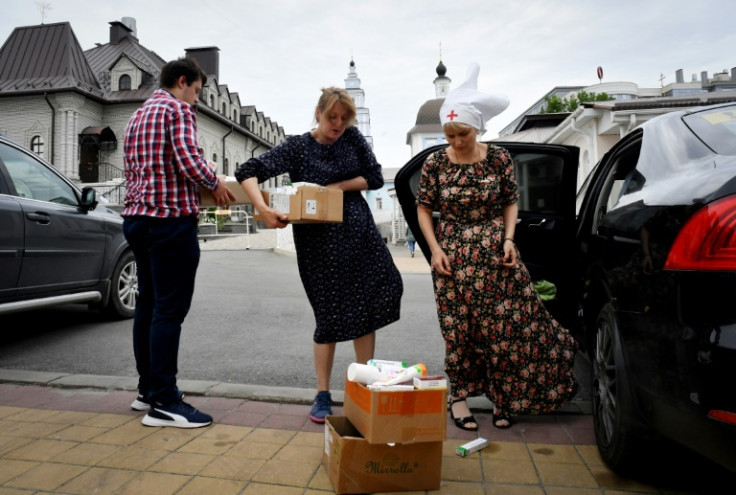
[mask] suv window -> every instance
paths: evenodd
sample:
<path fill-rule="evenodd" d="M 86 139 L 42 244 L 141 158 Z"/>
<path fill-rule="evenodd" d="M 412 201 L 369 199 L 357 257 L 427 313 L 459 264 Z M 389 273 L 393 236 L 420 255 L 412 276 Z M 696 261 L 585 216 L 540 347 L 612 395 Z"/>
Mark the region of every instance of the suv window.
<path fill-rule="evenodd" d="M 518 185 L 519 201 L 520 210 L 532 212 L 559 212 L 562 208 L 562 201 L 560 195 L 562 191 L 561 186 L 564 168 L 564 160 L 560 157 L 535 153 L 512 154 L 515 167 L 515 174 Z"/>
<path fill-rule="evenodd" d="M 17 196 L 32 199 L 51 202 L 73 206 L 77 206 L 79 201 L 74 189 L 66 182 L 34 158 L 8 145 L 0 143 L 0 159 L 6 167 Z"/>

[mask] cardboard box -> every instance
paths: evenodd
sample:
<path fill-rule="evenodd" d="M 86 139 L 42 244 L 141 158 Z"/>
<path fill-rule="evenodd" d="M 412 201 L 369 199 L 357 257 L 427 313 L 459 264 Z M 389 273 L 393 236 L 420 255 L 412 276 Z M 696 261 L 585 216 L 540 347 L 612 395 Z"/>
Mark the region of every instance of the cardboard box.
<path fill-rule="evenodd" d="M 343 192 L 339 189 L 304 183 L 298 183 L 276 191 L 262 191 L 265 202 L 271 207 L 282 213 L 287 213 L 289 223 L 338 223 L 343 221 Z M 263 220 L 256 210 L 254 220 Z"/>
<path fill-rule="evenodd" d="M 252 202 L 248 196 L 234 177 L 228 176 L 226 179 L 226 184 L 228 188 L 235 196 L 237 199 L 230 204 L 234 205 L 251 204 Z M 211 191 L 205 187 L 200 187 L 199 191 L 200 207 L 204 208 L 208 207 L 217 206 Z"/>
<path fill-rule="evenodd" d="M 436 375 L 432 376 L 414 377 L 413 382 L 414 387 L 419 390 L 437 388 L 447 388 L 447 379 L 443 376 Z"/>
<path fill-rule="evenodd" d="M 345 416 L 327 416 L 325 424 L 325 445 L 322 462 L 337 494 L 437 490 L 441 484 L 442 442 L 432 442 L 417 444 L 369 444 Z"/>
<path fill-rule="evenodd" d="M 370 390 L 360 383 L 346 381 L 343 408 L 344 414 L 368 442 L 373 444 L 394 443 L 443 442 L 446 434 L 447 412 L 447 388 L 435 388 L 423 390 L 397 391 L 388 391 Z"/>

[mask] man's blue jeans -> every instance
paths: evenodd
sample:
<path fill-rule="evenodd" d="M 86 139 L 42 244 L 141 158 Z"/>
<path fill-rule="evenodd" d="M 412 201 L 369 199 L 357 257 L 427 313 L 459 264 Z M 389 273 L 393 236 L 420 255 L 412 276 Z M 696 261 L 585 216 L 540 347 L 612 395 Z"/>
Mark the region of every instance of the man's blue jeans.
<path fill-rule="evenodd" d="M 124 217 L 123 232 L 133 250 L 137 266 L 139 296 L 137 300 L 133 328 L 133 345 L 139 379 L 138 392 L 152 402 L 166 404 L 179 400 L 182 395 L 176 384 L 178 353 L 182 323 L 190 308 L 200 253 L 197 235 L 197 218 L 192 216 L 176 218 L 158 218 L 142 216 Z"/>

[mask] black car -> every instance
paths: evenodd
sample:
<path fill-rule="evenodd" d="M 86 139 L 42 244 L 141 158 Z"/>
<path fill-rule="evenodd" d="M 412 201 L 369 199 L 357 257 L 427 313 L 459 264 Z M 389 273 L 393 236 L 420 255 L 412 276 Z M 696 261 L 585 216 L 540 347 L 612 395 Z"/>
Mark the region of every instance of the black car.
<path fill-rule="evenodd" d="M 131 318 L 134 313 L 137 291 L 136 267 L 133 255 L 122 233 L 122 217 L 114 211 L 97 204 L 95 189 L 87 187 L 81 189 L 38 156 L 8 139 L 0 136 L 0 260 L 0 314 L 70 303 L 85 303 L 120 318 Z"/>
<path fill-rule="evenodd" d="M 507 142 L 488 143 L 507 148 L 514 158 L 520 194 L 516 242 L 534 280 L 549 280 L 557 286 L 557 298 L 546 305 L 552 314 L 571 330 L 591 359 L 593 367 L 593 418 L 599 452 L 610 467 L 622 472 L 635 468 L 656 437 L 672 439 L 736 472 L 736 104 L 670 112 L 646 122 L 619 141 L 594 168 L 576 196 L 577 150 L 560 146 Z M 396 191 L 407 221 L 426 257 L 430 255 L 418 225 L 414 201 L 423 160 L 439 146 L 425 150 L 410 160 L 396 175 Z"/>

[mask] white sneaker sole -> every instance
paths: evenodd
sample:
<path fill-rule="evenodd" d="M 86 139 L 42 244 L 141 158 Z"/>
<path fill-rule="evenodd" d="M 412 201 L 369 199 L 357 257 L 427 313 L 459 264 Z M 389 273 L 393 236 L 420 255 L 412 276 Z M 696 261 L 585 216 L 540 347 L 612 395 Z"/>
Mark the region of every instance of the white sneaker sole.
<path fill-rule="evenodd" d="M 192 428 L 196 428 L 208 426 L 213 422 L 211 421 L 197 423 L 188 421 L 183 418 L 179 420 L 177 419 L 162 419 L 153 417 L 149 414 L 146 414 L 142 420 L 142 424 L 147 426 L 162 427 Z"/>
<path fill-rule="evenodd" d="M 149 411 L 150 409 L 150 404 L 140 401 L 136 398 L 131 404 L 131 408 L 137 411 Z"/>

